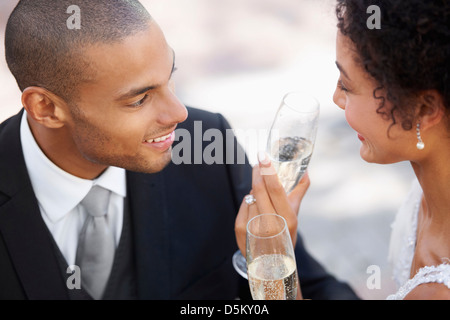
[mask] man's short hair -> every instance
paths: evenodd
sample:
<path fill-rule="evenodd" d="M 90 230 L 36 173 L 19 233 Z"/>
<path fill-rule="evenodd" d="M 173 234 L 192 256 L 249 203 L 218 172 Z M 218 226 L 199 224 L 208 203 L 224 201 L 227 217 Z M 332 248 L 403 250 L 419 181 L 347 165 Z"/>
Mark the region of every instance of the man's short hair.
<path fill-rule="evenodd" d="M 79 84 L 89 80 L 93 75 L 88 61 L 83 58 L 83 49 L 90 45 L 97 43 L 114 43 L 148 28 L 151 17 L 144 7 L 136 0 L 20 0 L 8 20 L 5 35 L 5 51 L 7 64 L 22 91 L 29 86 L 37 86 L 42 87 L 54 93 L 67 101 L 73 99 Z M 67 8 L 74 5 L 78 6 L 80 13 L 80 29 L 69 28 L 67 22 L 73 13 Z"/>

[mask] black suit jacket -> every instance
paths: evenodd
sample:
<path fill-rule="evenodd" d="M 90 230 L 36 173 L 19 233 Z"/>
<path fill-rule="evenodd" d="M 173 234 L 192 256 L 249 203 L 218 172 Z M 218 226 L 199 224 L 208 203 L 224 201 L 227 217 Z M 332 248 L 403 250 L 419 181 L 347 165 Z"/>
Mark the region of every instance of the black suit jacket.
<path fill-rule="evenodd" d="M 146 174 L 127 171 L 127 181 L 135 255 L 137 292 L 140 299 L 233 299 L 239 295 L 244 298 L 248 297 L 248 284 L 233 269 L 231 258 L 237 249 L 234 232 L 234 222 L 240 203 L 251 187 L 251 167 L 247 164 L 171 164 L 162 171 L 154 174 Z M 0 299 L 68 299 L 66 279 L 61 273 L 51 236 L 41 216 L 36 198 L 25 166 L 20 139 L 20 123 L 22 112 L 0 124 Z M 315 299 L 352 299 L 356 297 L 351 289 L 328 274 L 305 250 L 299 236 L 296 253 L 302 290 L 305 297 Z M 189 118 L 178 127 L 187 130 L 194 136 L 194 121 L 201 121 L 202 132 L 212 128 L 221 129 L 224 138 L 229 125 L 221 115 L 189 108 Z M 224 146 L 223 155 L 225 159 L 227 151 Z M 194 162 L 194 149 L 192 149 L 192 162 Z M 212 143 L 207 140 L 204 145 Z"/>

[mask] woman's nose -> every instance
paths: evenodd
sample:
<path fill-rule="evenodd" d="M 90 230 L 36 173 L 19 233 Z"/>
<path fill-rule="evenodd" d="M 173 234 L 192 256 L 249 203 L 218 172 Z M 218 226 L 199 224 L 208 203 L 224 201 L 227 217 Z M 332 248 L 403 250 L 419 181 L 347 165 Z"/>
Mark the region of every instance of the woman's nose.
<path fill-rule="evenodd" d="M 346 101 L 346 97 L 344 92 L 338 88 L 336 88 L 333 96 L 333 100 L 336 105 L 343 110 L 345 110 Z"/>

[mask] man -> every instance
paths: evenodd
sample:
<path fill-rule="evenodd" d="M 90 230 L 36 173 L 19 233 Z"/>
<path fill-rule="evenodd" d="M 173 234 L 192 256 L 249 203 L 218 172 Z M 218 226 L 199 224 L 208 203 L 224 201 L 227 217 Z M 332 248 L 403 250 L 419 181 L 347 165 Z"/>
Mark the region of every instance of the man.
<path fill-rule="evenodd" d="M 234 220 L 243 197 L 251 189 L 251 169 L 249 165 L 225 160 L 238 155 L 236 144 L 220 153 L 223 160 L 211 165 L 170 163 L 176 128 L 195 134 L 195 123 L 201 123 L 202 133 L 209 129 L 219 129 L 225 138 L 229 126 L 222 116 L 190 108 L 186 109 L 173 93 L 171 79 L 175 64 L 175 54 L 168 45 L 160 28 L 138 1 L 130 0 L 21 0 L 9 18 L 5 37 L 6 57 L 9 67 L 22 91 L 23 111 L 0 125 L 0 298 L 9 299 L 231 299 L 248 296 L 248 283 L 239 277 L 233 268 L 230 258 L 237 249 L 234 233 Z M 299 272 L 304 298 L 356 298 L 350 288 L 331 277 L 306 253 L 299 239 L 296 249 L 299 260 Z M 80 28 L 68 28 L 68 7 L 77 9 L 81 14 Z M 187 154 L 199 151 L 193 144 Z"/>

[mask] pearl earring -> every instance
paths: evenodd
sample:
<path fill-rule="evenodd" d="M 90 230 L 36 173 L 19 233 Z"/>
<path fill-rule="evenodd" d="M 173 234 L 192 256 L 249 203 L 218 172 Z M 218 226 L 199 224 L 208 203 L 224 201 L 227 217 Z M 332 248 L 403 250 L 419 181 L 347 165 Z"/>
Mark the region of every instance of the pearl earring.
<path fill-rule="evenodd" d="M 424 149 L 425 145 L 423 141 L 422 140 L 420 132 L 420 123 L 417 123 L 416 130 L 417 139 L 418 141 L 416 145 L 417 149 L 420 150 Z"/>

